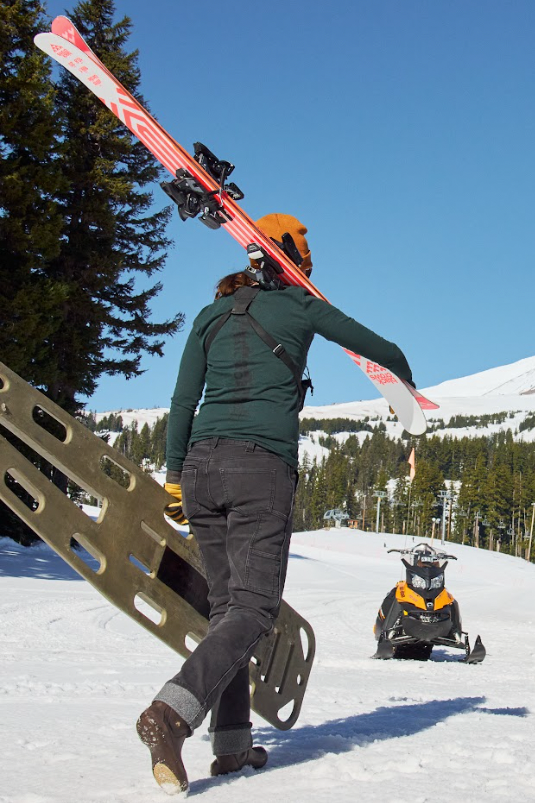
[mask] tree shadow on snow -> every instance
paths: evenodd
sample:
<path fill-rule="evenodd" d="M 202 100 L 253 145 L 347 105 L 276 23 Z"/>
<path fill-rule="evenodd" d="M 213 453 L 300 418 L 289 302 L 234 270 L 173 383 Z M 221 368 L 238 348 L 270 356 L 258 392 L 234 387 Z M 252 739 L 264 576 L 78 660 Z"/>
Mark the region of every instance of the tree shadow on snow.
<path fill-rule="evenodd" d="M 341 754 L 374 742 L 414 735 L 433 727 L 451 716 L 473 712 L 526 717 L 531 712 L 526 708 L 506 708 L 496 709 L 479 707 L 485 702 L 486 697 L 469 697 L 444 700 L 437 700 L 407 705 L 382 706 L 369 713 L 329 721 L 317 726 L 305 726 L 286 731 L 279 731 L 271 727 L 255 730 L 255 743 L 264 745 L 269 750 L 269 762 L 263 773 L 321 758 L 327 754 Z M 221 778 L 195 782 L 191 783 L 191 792 L 201 792 L 217 783 L 231 781 L 233 776 L 225 776 Z"/>
<path fill-rule="evenodd" d="M 8 538 L 0 538 L 0 577 L 25 577 L 37 579 L 64 580 L 73 581 L 71 580 L 83 581 L 83 578 L 46 544 L 42 543 L 37 543 L 29 547 L 23 547 Z"/>

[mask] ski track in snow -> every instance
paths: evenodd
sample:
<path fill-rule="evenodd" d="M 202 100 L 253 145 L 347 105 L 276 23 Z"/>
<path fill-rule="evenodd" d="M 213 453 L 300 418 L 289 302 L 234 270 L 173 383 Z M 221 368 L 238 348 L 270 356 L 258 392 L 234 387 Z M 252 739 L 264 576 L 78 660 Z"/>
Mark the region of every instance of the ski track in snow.
<path fill-rule="evenodd" d="M 459 561 L 447 566 L 447 586 L 460 602 L 463 624 L 473 642 L 480 632 L 488 652 L 482 665 L 468 666 L 458 663 L 462 653 L 436 648 L 429 662 L 371 661 L 375 646 L 372 628 L 381 599 L 402 575 L 399 558 L 384 549 L 406 545 L 402 536 L 366 534 L 343 529 L 294 534 L 285 599 L 312 623 L 317 637 L 317 652 L 300 719 L 291 731 L 278 731 L 253 714 L 256 741 L 270 750 L 266 770 L 210 779 L 211 749 L 205 723 L 185 745 L 184 754 L 193 796 L 208 803 L 290 800 L 294 803 L 348 802 L 383 803 L 478 803 L 482 801 L 535 801 L 535 696 L 533 688 L 535 664 L 535 566 L 511 557 L 450 544 Z M 152 696 L 182 663 L 176 654 L 113 607 L 44 545 L 24 551 L 6 539 L 0 539 L 0 634 L 3 647 L 0 656 L 0 803 L 160 803 L 167 798 L 152 779 L 148 753 L 135 734 L 135 720 Z"/>

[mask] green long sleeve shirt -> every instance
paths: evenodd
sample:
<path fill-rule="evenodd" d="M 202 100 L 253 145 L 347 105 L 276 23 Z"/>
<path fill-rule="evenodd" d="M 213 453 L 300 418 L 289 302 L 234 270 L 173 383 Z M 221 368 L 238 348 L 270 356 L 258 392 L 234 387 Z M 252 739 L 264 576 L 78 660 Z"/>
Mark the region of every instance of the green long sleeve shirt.
<path fill-rule="evenodd" d="M 295 380 L 289 368 L 271 352 L 243 315 L 232 315 L 214 339 L 206 356 L 204 346 L 206 338 L 218 318 L 234 306 L 234 296 L 226 296 L 205 307 L 196 318 L 184 349 L 170 411 L 167 444 L 167 471 L 181 471 L 188 447 L 192 443 L 216 436 L 251 441 L 278 455 L 294 468 L 298 466 L 299 399 Z M 412 380 L 410 368 L 402 351 L 394 344 L 384 339 L 328 303 L 309 295 L 302 287 L 287 287 L 282 290 L 258 292 L 248 311 L 276 341 L 282 344 L 300 371 L 304 371 L 308 351 L 314 335 L 318 334 L 387 368 L 403 379 Z M 199 412 L 195 414 L 204 390 L 204 396 Z"/>

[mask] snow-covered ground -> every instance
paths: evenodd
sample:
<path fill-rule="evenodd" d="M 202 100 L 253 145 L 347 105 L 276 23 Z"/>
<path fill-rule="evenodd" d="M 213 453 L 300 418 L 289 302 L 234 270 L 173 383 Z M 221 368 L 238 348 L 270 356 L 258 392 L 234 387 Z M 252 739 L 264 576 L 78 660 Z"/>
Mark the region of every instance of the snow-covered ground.
<path fill-rule="evenodd" d="M 257 740 L 268 748 L 270 755 L 266 770 L 210 779 L 211 754 L 205 725 L 185 745 L 184 754 L 193 796 L 208 803 L 245 803 L 289 800 L 293 803 L 438 803 L 535 802 L 535 566 L 508 556 L 451 544 L 451 551 L 460 558 L 447 567 L 447 586 L 460 602 L 464 626 L 473 640 L 479 632 L 488 650 L 484 664 L 469 666 L 456 662 L 461 654 L 437 648 L 428 663 L 371 660 L 375 647 L 372 629 L 379 603 L 402 574 L 399 558 L 386 549 L 412 544 L 414 539 L 342 529 L 294 534 L 285 599 L 312 623 L 317 636 L 317 654 L 299 721 L 291 731 L 280 732 L 254 716 Z M 0 802 L 9 803 L 154 803 L 167 799 L 151 777 L 148 752 L 135 735 L 134 722 L 153 694 L 178 668 L 182 659 L 113 607 L 44 545 L 25 550 L 0 538 L 0 744 Z"/>

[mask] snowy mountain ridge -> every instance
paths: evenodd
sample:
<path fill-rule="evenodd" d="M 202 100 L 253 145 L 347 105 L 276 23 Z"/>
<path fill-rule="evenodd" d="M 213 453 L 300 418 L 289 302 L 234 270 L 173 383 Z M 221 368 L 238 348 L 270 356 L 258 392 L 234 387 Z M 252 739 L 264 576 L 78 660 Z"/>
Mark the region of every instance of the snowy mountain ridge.
<path fill-rule="evenodd" d="M 439 437 L 449 436 L 457 438 L 490 436 L 501 431 L 511 430 L 516 441 L 535 442 L 535 428 L 520 429 L 525 422 L 527 417 L 535 413 L 535 356 L 513 363 L 479 372 L 472 375 L 446 381 L 437 385 L 421 389 L 423 395 L 439 404 L 439 408 L 426 414 L 429 426 L 429 434 L 435 430 Z M 369 400 L 315 407 L 308 406 L 303 409 L 302 418 L 328 419 L 332 418 L 369 419 L 372 426 L 383 422 L 390 437 L 396 438 L 402 436 L 403 428 L 391 415 L 384 399 Z M 321 459 L 328 455 L 328 450 L 318 443 L 321 432 L 312 432 L 300 440 L 300 458 L 302 462 L 305 451 L 310 459 Z M 463 427 L 453 419 L 461 416 L 468 419 Z M 355 435 L 362 441 L 367 436 L 367 432 L 360 432 Z M 339 433 L 335 439 L 342 441 L 347 437 L 347 433 Z"/>
<path fill-rule="evenodd" d="M 518 440 L 535 441 L 535 428 L 517 431 L 529 414 L 535 413 L 535 355 L 506 365 L 489 369 L 464 377 L 448 380 L 434 386 L 422 389 L 422 393 L 440 405 L 439 409 L 426 414 L 431 429 L 438 426 L 437 434 L 457 437 L 490 435 L 501 430 L 512 430 Z M 391 416 L 385 399 L 380 398 L 318 406 L 306 405 L 301 414 L 301 418 L 327 419 L 332 418 L 369 419 L 372 426 L 384 422 L 390 437 L 400 437 L 404 428 Z M 168 411 L 168 406 L 153 409 L 117 410 L 111 412 L 122 417 L 125 426 L 137 421 L 139 429 L 145 422 L 151 426 Z M 475 419 L 465 427 L 448 427 L 455 415 Z M 487 416 L 499 416 L 503 420 L 482 424 L 475 420 Z M 309 454 L 326 451 L 306 440 Z M 97 421 L 108 415 L 109 412 L 96 414 Z M 366 437 L 366 432 L 360 432 L 358 437 Z"/>
<path fill-rule="evenodd" d="M 535 394 L 535 356 L 526 358 L 510 364 L 493 368 L 464 377 L 446 381 L 424 390 L 424 395 L 443 397 L 526 395 Z"/>

